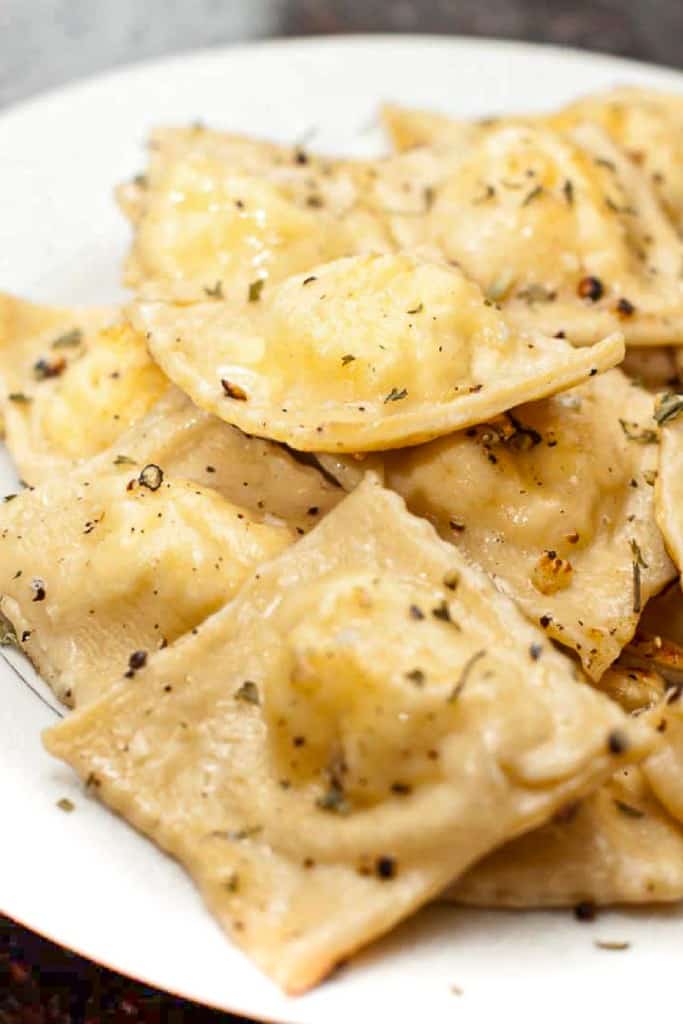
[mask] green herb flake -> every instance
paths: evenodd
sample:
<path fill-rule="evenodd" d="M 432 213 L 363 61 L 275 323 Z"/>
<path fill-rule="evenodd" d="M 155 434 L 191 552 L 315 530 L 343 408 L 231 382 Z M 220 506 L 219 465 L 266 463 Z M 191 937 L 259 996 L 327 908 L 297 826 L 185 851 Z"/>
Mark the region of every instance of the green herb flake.
<path fill-rule="evenodd" d="M 346 366 L 357 359 L 353 354 L 347 354 L 343 356 L 341 361 L 343 366 Z"/>
<path fill-rule="evenodd" d="M 213 287 L 204 287 L 204 291 L 207 297 L 214 299 L 221 300 L 224 298 L 222 280 L 217 280 Z"/>
<path fill-rule="evenodd" d="M 389 393 L 384 399 L 384 404 L 396 401 L 401 400 L 407 397 L 408 393 L 407 389 L 404 388 L 399 390 L 393 386 Z"/>
<path fill-rule="evenodd" d="M 657 433 L 654 429 L 646 428 L 641 428 L 639 424 L 634 421 L 630 421 L 620 418 L 619 422 L 623 432 L 627 439 L 634 442 L 645 445 L 658 443 L 658 437 Z"/>
<path fill-rule="evenodd" d="M 51 348 L 56 349 L 73 348 L 77 347 L 82 343 L 83 337 L 83 331 L 79 328 L 75 328 L 58 336 L 52 343 Z"/>
<path fill-rule="evenodd" d="M 66 798 L 62 798 L 56 802 L 56 806 L 62 811 L 66 813 L 72 813 L 75 809 L 75 805 L 70 799 Z"/>
<path fill-rule="evenodd" d="M 537 185 L 525 196 L 521 203 L 522 208 L 527 206 L 536 200 L 542 195 L 544 191 L 543 186 Z"/>
<path fill-rule="evenodd" d="M 33 398 L 21 392 L 13 392 L 8 395 L 8 400 L 18 404 L 27 404 L 32 402 Z"/>
<path fill-rule="evenodd" d="M 263 278 L 260 278 L 250 283 L 248 291 L 248 300 L 250 303 L 260 301 L 261 295 L 265 282 Z"/>
<path fill-rule="evenodd" d="M 116 466 L 127 465 L 135 465 L 136 461 L 128 456 L 123 454 L 118 454 L 112 463 Z"/>
<path fill-rule="evenodd" d="M 655 421 L 661 426 L 677 417 L 683 410 L 683 395 L 674 393 L 666 393 L 658 399 L 654 416 Z"/>
<path fill-rule="evenodd" d="M 321 810 L 331 813 L 342 815 L 348 815 L 351 811 L 351 806 L 346 797 L 342 786 L 338 779 L 333 777 L 327 789 L 316 801 L 316 806 Z"/>
<path fill-rule="evenodd" d="M 456 701 L 464 689 L 470 676 L 472 671 L 477 663 L 486 655 L 486 651 L 482 649 L 476 652 L 465 662 L 458 681 L 453 688 L 448 698 L 448 703 L 452 703 Z"/>
<path fill-rule="evenodd" d="M 405 674 L 405 678 L 412 682 L 415 686 L 420 687 L 424 685 L 425 679 L 425 675 L 424 671 L 416 667 Z"/>
<path fill-rule="evenodd" d="M 257 685 L 253 681 L 247 680 L 237 690 L 234 695 L 234 699 L 255 705 L 260 705 L 260 695 Z"/>
<path fill-rule="evenodd" d="M 641 568 L 648 569 L 648 564 L 644 559 L 640 548 L 636 540 L 632 538 L 630 541 L 630 545 L 633 557 L 632 567 L 633 571 L 633 612 L 637 614 L 640 613 L 642 607 L 641 594 Z"/>
<path fill-rule="evenodd" d="M 645 812 L 629 804 L 618 799 L 614 799 L 614 804 L 621 813 L 628 817 L 635 819 L 640 819 L 645 816 Z"/>

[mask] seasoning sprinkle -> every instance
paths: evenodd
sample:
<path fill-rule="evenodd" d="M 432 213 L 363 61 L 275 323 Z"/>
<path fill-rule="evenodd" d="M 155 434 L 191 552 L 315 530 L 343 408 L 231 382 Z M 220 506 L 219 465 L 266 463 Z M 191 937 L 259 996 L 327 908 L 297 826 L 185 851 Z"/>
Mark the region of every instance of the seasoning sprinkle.
<path fill-rule="evenodd" d="M 408 393 L 407 389 L 404 388 L 399 390 L 393 386 L 389 393 L 384 399 L 384 404 L 391 402 L 401 400 L 407 397 Z"/>
<path fill-rule="evenodd" d="M 143 486 L 152 491 L 156 491 L 160 488 L 164 478 L 164 474 L 161 468 L 155 464 L 147 464 L 141 471 L 138 478 L 138 482 Z"/>
<path fill-rule="evenodd" d="M 222 281 L 218 279 L 213 287 L 204 286 L 204 291 L 207 297 L 219 300 L 222 300 L 224 297 Z"/>
<path fill-rule="evenodd" d="M 577 289 L 579 297 L 595 302 L 599 301 L 603 297 L 604 291 L 604 287 L 601 280 L 594 276 L 590 275 L 580 279 Z"/>
<path fill-rule="evenodd" d="M 573 205 L 574 201 L 574 187 L 572 181 L 568 179 L 564 181 L 563 190 L 564 197 L 568 205 Z"/>
<path fill-rule="evenodd" d="M 638 614 L 641 610 L 641 568 L 648 569 L 648 564 L 644 559 L 640 548 L 636 540 L 633 537 L 630 541 L 630 545 L 633 557 L 633 561 L 632 565 L 633 571 L 633 612 Z"/>
<path fill-rule="evenodd" d="M 83 331 L 79 328 L 75 328 L 60 335 L 52 342 L 51 347 L 54 349 L 60 349 L 77 347 L 81 344 L 83 337 Z"/>
<path fill-rule="evenodd" d="M 56 802 L 56 806 L 64 812 L 69 813 L 73 812 L 75 809 L 75 805 L 70 799 L 66 798 L 62 798 Z"/>
<path fill-rule="evenodd" d="M 607 740 L 607 746 L 610 753 L 616 755 L 624 753 L 628 748 L 628 741 L 624 733 L 618 730 L 614 730 L 609 733 Z"/>
<path fill-rule="evenodd" d="M 661 426 L 677 417 L 683 410 L 683 395 L 674 393 L 665 393 L 658 399 L 654 416 L 655 421 Z"/>
<path fill-rule="evenodd" d="M 303 280 L 302 285 L 305 286 L 309 285 L 311 283 L 315 282 L 318 278 L 314 275 L 309 275 Z"/>
<path fill-rule="evenodd" d="M 356 360 L 355 356 L 351 354 L 347 354 L 343 356 L 341 361 L 343 366 L 345 366 L 352 362 Z"/>
<path fill-rule="evenodd" d="M 424 613 L 418 606 L 414 604 L 410 606 L 409 611 L 410 617 L 415 620 L 423 620 L 425 617 Z"/>
<path fill-rule="evenodd" d="M 424 305 L 421 301 L 418 305 L 413 308 L 407 310 L 407 315 L 415 315 L 423 311 Z"/>
<path fill-rule="evenodd" d="M 621 297 L 617 303 L 616 310 L 618 315 L 623 318 L 628 318 L 634 315 L 635 311 L 635 307 L 626 297 Z"/>
<path fill-rule="evenodd" d="M 36 380 L 42 381 L 60 376 L 66 368 L 66 362 L 62 357 L 52 362 L 42 357 L 36 361 L 33 367 L 33 373 Z"/>
<path fill-rule="evenodd" d="M 33 401 L 33 398 L 21 392 L 13 392 L 8 394 L 8 400 L 18 404 L 27 404 Z"/>
<path fill-rule="evenodd" d="M 234 699 L 255 705 L 260 705 L 260 696 L 257 684 L 250 680 L 245 680 L 234 694 Z"/>
<path fill-rule="evenodd" d="M 474 653 L 465 664 L 463 668 L 459 679 L 448 697 L 448 702 L 452 703 L 460 696 L 476 664 L 480 660 L 486 655 L 486 651 L 482 649 Z"/>
<path fill-rule="evenodd" d="M 537 185 L 525 196 L 521 203 L 521 207 L 525 207 L 540 197 L 544 191 L 543 186 Z"/>
<path fill-rule="evenodd" d="M 116 466 L 125 465 L 136 465 L 135 460 L 126 455 L 118 454 L 112 463 Z"/>
<path fill-rule="evenodd" d="M 634 421 L 629 421 L 619 418 L 619 422 L 623 432 L 627 439 L 643 445 L 658 443 L 658 436 L 656 430 L 649 428 L 640 428 L 640 425 Z"/>
<path fill-rule="evenodd" d="M 635 819 L 640 819 L 645 816 L 645 812 L 629 804 L 618 799 L 614 799 L 614 804 L 621 813 L 628 817 Z"/>
<path fill-rule="evenodd" d="M 327 790 L 316 801 L 316 806 L 320 809 L 332 813 L 343 815 L 348 815 L 351 811 L 351 806 L 347 800 L 340 782 L 336 777 L 332 777 Z"/>
<path fill-rule="evenodd" d="M 34 578 L 31 583 L 31 588 L 34 593 L 32 600 L 34 602 L 42 602 L 46 596 L 45 581 L 39 578 Z"/>
<path fill-rule="evenodd" d="M 262 277 L 250 283 L 248 291 L 248 302 L 256 302 L 260 300 L 265 281 Z"/>
<path fill-rule="evenodd" d="M 404 674 L 406 679 L 407 679 L 419 687 L 424 686 L 425 676 L 424 671 L 418 668 L 416 668 Z"/>
<path fill-rule="evenodd" d="M 529 649 L 529 653 L 532 660 L 537 661 L 541 656 L 543 648 L 541 644 L 537 643 L 532 643 Z"/>
<path fill-rule="evenodd" d="M 397 871 L 397 865 L 395 859 L 389 856 L 380 856 L 375 863 L 375 872 L 378 878 L 384 881 L 392 880 L 396 875 Z"/>

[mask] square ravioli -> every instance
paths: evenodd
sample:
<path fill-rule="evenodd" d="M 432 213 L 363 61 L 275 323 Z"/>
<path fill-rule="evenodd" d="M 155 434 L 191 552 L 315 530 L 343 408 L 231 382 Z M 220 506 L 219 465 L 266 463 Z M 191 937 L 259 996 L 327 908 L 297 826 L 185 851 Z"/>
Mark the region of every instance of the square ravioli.
<path fill-rule="evenodd" d="M 51 480 L 3 505 L 0 517 L 0 610 L 13 629 L 15 640 L 56 693 L 66 704 L 81 706 L 99 696 L 127 670 L 132 677 L 151 653 L 192 629 L 228 601 L 255 567 L 277 554 L 294 539 L 287 527 L 260 523 L 216 493 L 187 480 L 167 476 L 155 463 L 138 469 L 125 464 L 104 473 L 91 474 L 87 470 Z"/>
<path fill-rule="evenodd" d="M 200 406 L 244 430 L 308 451 L 355 451 L 394 448 L 418 443 L 482 421 L 517 404 L 563 390 L 621 361 L 624 350 L 621 335 L 615 334 L 586 349 L 575 349 L 563 340 L 517 331 L 456 268 L 429 262 L 414 254 L 402 254 L 341 259 L 259 290 L 240 303 L 212 302 L 185 306 L 141 302 L 131 309 L 131 317 L 163 371 Z"/>
<path fill-rule="evenodd" d="M 119 189 L 119 201 L 135 230 L 134 244 L 126 268 L 126 283 L 151 294 L 172 295 L 177 299 L 192 300 L 219 293 L 230 301 L 241 301 L 252 284 L 265 278 L 274 282 L 323 262 L 358 252 L 385 251 L 393 247 L 384 216 L 363 201 L 376 173 L 370 162 L 337 160 L 314 156 L 299 146 L 286 146 L 196 127 L 159 129 L 152 135 L 148 171 Z"/>
<path fill-rule="evenodd" d="M 133 683 L 124 679 L 102 699 L 44 734 L 48 750 L 71 764 L 99 797 L 186 866 L 218 919 L 256 963 L 289 992 L 302 991 L 323 977 L 338 961 L 382 933 L 433 896 L 496 845 L 546 821 L 562 806 L 589 793 L 621 766 L 647 755 L 655 733 L 584 682 L 577 667 L 549 643 L 492 584 L 424 521 L 408 514 L 400 498 L 369 477 L 306 537 L 255 573 L 235 599 L 190 636 L 150 658 Z"/>
<path fill-rule="evenodd" d="M 90 461 L 85 471 L 93 473 L 110 472 L 112 467 L 127 465 L 141 469 L 149 463 L 159 464 L 169 476 L 187 479 L 217 492 L 229 501 L 246 509 L 256 519 L 271 523 L 284 523 L 299 535 L 309 531 L 343 496 L 344 491 L 314 465 L 300 460 L 283 446 L 261 438 L 250 436 L 198 408 L 179 390 L 171 386 L 149 413 L 120 436 L 111 447 Z"/>
<path fill-rule="evenodd" d="M 167 379 L 150 358 L 142 338 L 112 309 L 54 308 L 35 305 L 10 296 L 0 296 L 0 380 L 7 446 L 24 480 L 33 485 L 57 472 L 62 472 L 108 447 L 124 430 L 145 415 L 170 386 Z"/>
<path fill-rule="evenodd" d="M 591 905 L 597 906 L 678 901 L 683 897 L 683 829 L 658 801 L 639 766 L 632 766 L 622 770 L 590 796 L 563 809 L 555 820 L 501 848 L 475 866 L 449 891 L 448 896 L 456 902 L 477 906 L 527 908 Z"/>
<path fill-rule="evenodd" d="M 555 640 L 577 651 L 590 678 L 599 679 L 634 633 L 646 602 L 677 574 L 667 554 L 655 519 L 654 496 L 658 450 L 653 396 L 633 384 L 618 370 L 612 370 L 574 389 L 545 400 L 518 407 L 506 416 L 414 449 L 370 457 L 369 463 L 383 472 L 386 485 L 398 491 L 414 513 L 425 516 L 472 561 L 487 571 L 507 594 Z M 367 461 L 329 458 L 321 460 L 346 488 L 353 487 Z"/>

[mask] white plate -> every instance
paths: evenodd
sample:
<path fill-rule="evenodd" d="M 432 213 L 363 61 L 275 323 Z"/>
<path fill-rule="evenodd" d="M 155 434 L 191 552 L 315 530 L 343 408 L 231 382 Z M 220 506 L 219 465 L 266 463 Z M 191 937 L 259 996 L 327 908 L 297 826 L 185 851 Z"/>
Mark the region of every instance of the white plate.
<path fill-rule="evenodd" d="M 69 772 L 42 752 L 39 732 L 54 719 L 57 705 L 21 659 L 11 655 L 13 668 L 0 660 L 0 910 L 49 937 L 119 971 L 214 1006 L 288 1024 L 362 1024 L 382 1016 L 394 1023 L 490 1022 L 495 1014 L 534 1022 L 608 1013 L 622 1024 L 679 998 L 677 966 L 683 941 L 683 915 L 678 909 L 603 914 L 594 925 L 577 924 L 569 912 L 528 914 L 471 912 L 433 907 L 360 956 L 335 978 L 301 999 L 286 999 L 221 935 L 181 869 L 81 791 Z M 589 90 L 626 82 L 683 90 L 682 74 L 609 58 L 556 49 L 487 41 L 417 37 L 354 37 L 273 43 L 206 52 L 135 67 L 63 90 L 15 108 L 0 116 L 0 288 L 50 302 L 92 302 L 122 298 L 118 281 L 129 232 L 112 203 L 112 186 L 144 166 L 143 142 L 153 124 L 201 119 L 212 125 L 287 140 L 305 139 L 325 149 L 371 154 L 381 145 L 376 116 L 379 101 L 391 99 L 468 115 L 549 107 Z M 619 954 L 594 948 L 594 939 L 630 940 L 631 950 Z M 16 484 L 4 453 L 0 453 L 0 493 Z M 73 799 L 77 811 L 68 816 L 54 806 L 62 795 Z M 32 692 L 16 673 L 17 667 L 36 689 Z"/>

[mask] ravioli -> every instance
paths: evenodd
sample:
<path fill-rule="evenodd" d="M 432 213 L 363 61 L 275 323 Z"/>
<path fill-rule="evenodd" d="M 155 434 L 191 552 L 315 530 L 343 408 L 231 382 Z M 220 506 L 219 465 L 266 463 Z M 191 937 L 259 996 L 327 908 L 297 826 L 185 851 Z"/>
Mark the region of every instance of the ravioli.
<path fill-rule="evenodd" d="M 305 538 L 259 571 L 230 604 L 188 637 L 151 658 L 133 684 L 124 680 L 100 701 L 45 733 L 47 750 L 71 764 L 99 797 L 186 866 L 220 922 L 260 967 L 289 992 L 300 992 L 322 978 L 338 961 L 383 932 L 435 894 L 487 850 L 547 819 L 569 801 L 580 798 L 623 764 L 644 757 L 652 742 L 650 729 L 582 682 L 578 670 L 454 549 L 437 538 L 429 524 L 408 514 L 400 498 L 368 478 Z"/>
<path fill-rule="evenodd" d="M 501 304 L 514 323 L 567 337 L 576 345 L 594 341 L 610 331 L 621 329 L 629 345 L 683 344 L 683 244 L 658 201 L 646 176 L 598 127 L 583 124 L 567 136 L 545 128 L 515 123 L 483 129 L 437 194 L 428 217 L 428 238 L 480 285 L 491 300 Z"/>
<path fill-rule="evenodd" d="M 441 534 L 488 573 L 550 637 L 576 651 L 591 679 L 598 679 L 632 637 L 645 603 L 676 575 L 655 521 L 654 494 L 658 449 L 653 396 L 629 382 L 619 370 L 612 370 L 570 391 L 539 402 L 520 406 L 504 417 L 410 450 L 370 458 L 370 465 L 381 464 L 386 485 L 400 492 L 413 512 L 431 520 Z M 354 486 L 364 461 L 321 459 L 347 489 Z"/>
<path fill-rule="evenodd" d="M 575 906 L 584 903 L 599 905 L 632 904 L 674 901 L 683 898 L 683 830 L 657 800 L 639 766 L 632 766 L 621 771 L 589 797 L 568 807 L 551 823 L 504 846 L 475 866 L 447 895 L 456 902 L 478 906 L 524 908 Z"/>
<path fill-rule="evenodd" d="M 517 333 L 459 271 L 405 254 L 339 260 L 287 280 L 241 304 L 207 303 L 186 307 L 157 303 L 139 303 L 131 313 L 135 326 L 146 335 L 150 351 L 165 373 L 200 406 L 250 433 L 282 441 L 297 449 L 352 451 L 393 448 L 417 443 L 484 420 L 520 402 L 564 389 L 621 361 L 623 340 L 615 334 L 586 350 L 577 350 L 561 340 Z"/>
<path fill-rule="evenodd" d="M 469 121 L 457 119 L 447 114 L 406 107 L 395 104 L 385 104 L 381 109 L 381 120 L 393 147 L 400 153 L 420 147 L 462 149 L 476 139 L 481 130 L 482 124 L 480 120 Z"/>
<path fill-rule="evenodd" d="M 300 462 L 286 448 L 267 440 L 249 436 L 199 409 L 182 392 L 171 387 L 147 416 L 133 425 L 107 449 L 90 462 L 85 472 L 109 472 L 112 466 L 127 465 L 134 467 L 130 472 L 138 472 L 148 463 L 161 465 L 169 476 L 185 478 L 211 488 L 228 500 L 243 507 L 255 518 L 269 522 L 282 521 L 299 534 L 307 532 L 343 497 L 344 492 L 314 466 Z"/>
<path fill-rule="evenodd" d="M 209 490 L 187 480 L 165 477 L 158 465 L 139 470 L 124 466 L 99 475 L 81 473 L 51 479 L 32 491 L 26 491 L 4 506 L 0 520 L 0 609 L 15 629 L 17 641 L 58 696 L 67 703 L 80 706 L 99 696 L 130 667 L 132 675 L 153 651 L 192 629 L 229 600 L 255 566 L 281 552 L 293 539 L 286 527 L 256 523 L 246 512 Z"/>
<path fill-rule="evenodd" d="M 632 380 L 646 388 L 655 392 L 679 386 L 681 382 L 681 369 L 679 365 L 679 356 L 680 350 L 674 347 L 663 346 L 639 347 L 630 346 L 627 350 L 625 358 L 621 368 Z"/>
<path fill-rule="evenodd" d="M 150 359 L 143 339 L 110 309 L 72 310 L 35 306 L 10 297 L 0 298 L 0 311 L 5 310 L 4 327 L 0 336 L 0 377 L 2 385 L 7 445 L 25 481 L 34 485 L 58 471 L 64 471 L 111 445 L 117 436 L 146 413 L 169 386 L 169 382 Z"/>
<path fill-rule="evenodd" d="M 199 128 L 157 129 L 151 141 L 150 165 L 146 174 L 118 191 L 121 205 L 136 229 L 135 242 L 126 270 L 126 283 L 154 294 L 188 300 L 213 295 L 240 302 L 260 280 L 277 281 L 317 264 L 357 252 L 384 251 L 392 245 L 383 219 L 361 201 L 375 172 L 371 164 L 318 158 L 295 146 L 282 146 Z"/>

